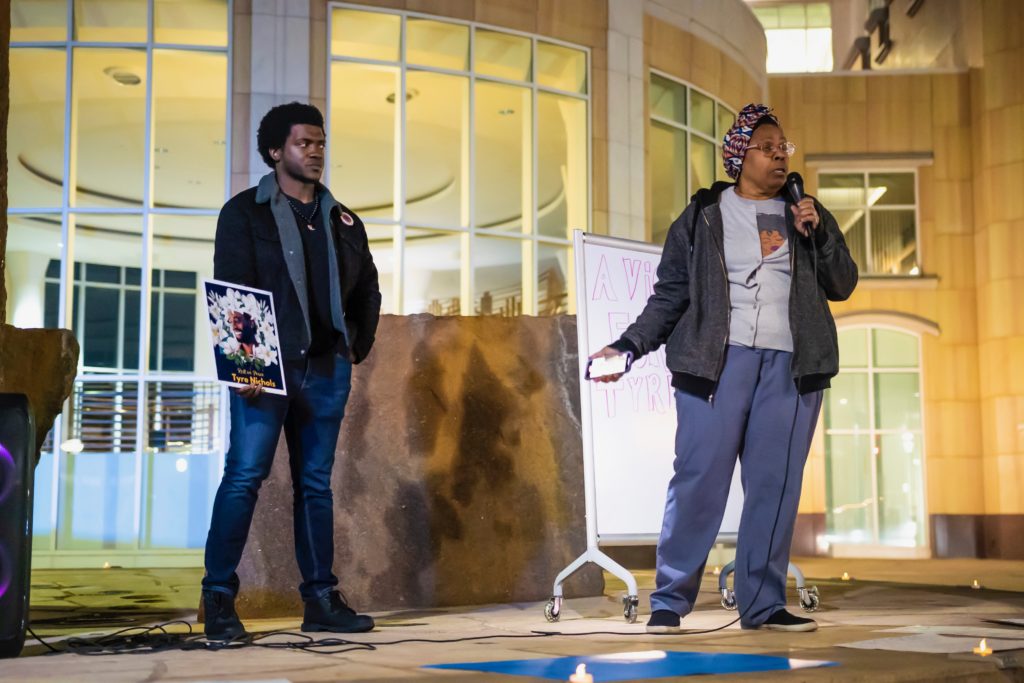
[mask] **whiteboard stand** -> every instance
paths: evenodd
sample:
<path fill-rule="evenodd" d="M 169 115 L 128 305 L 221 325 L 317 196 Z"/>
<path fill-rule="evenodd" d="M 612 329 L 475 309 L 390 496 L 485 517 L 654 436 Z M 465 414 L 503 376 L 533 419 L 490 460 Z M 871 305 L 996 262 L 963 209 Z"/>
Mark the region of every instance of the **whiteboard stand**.
<path fill-rule="evenodd" d="M 622 580 L 627 585 L 627 595 L 623 597 L 623 615 L 628 623 L 634 623 L 637 618 L 639 600 L 636 579 L 629 571 L 599 549 L 599 540 L 597 526 L 596 491 L 590 390 L 585 386 L 584 378 L 589 352 L 589 343 L 587 311 L 587 295 L 588 287 L 584 241 L 603 242 L 613 245 L 629 244 L 627 241 L 590 235 L 575 229 L 573 240 L 576 290 L 577 332 L 581 405 L 581 426 L 583 446 L 587 547 L 585 551 L 557 575 L 554 582 L 552 595 L 545 607 L 545 617 L 549 622 L 559 621 L 563 598 L 562 583 L 588 562 L 592 562 Z M 622 495 L 629 495 L 634 489 L 625 488 Z M 640 247 L 650 249 L 651 245 L 633 243 Z"/>
<path fill-rule="evenodd" d="M 588 457 L 588 441 L 592 438 L 588 429 L 584 428 L 584 469 L 587 547 L 585 551 L 557 575 L 554 582 L 552 595 L 545 607 L 545 617 L 550 622 L 559 621 L 563 596 L 562 584 L 570 576 L 588 562 L 592 562 L 622 580 L 627 586 L 627 595 L 623 597 L 623 615 L 628 623 L 634 623 L 637 619 L 639 599 L 636 579 L 630 572 L 598 548 L 598 540 L 596 522 L 594 469 L 592 459 Z M 582 392 L 585 401 L 589 403 L 589 392 Z M 581 358 L 586 359 L 588 354 L 580 353 Z M 584 415 L 590 414 L 585 410 Z"/>

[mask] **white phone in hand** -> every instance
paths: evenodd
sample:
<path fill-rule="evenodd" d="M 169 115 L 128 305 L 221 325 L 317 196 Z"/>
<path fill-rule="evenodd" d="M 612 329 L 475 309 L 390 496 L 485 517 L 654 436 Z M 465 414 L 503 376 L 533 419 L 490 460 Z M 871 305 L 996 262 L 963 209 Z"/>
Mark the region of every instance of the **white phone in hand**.
<path fill-rule="evenodd" d="M 632 361 L 632 355 L 629 351 L 610 357 L 599 357 L 590 359 L 588 363 L 585 375 L 585 379 L 590 380 L 597 378 L 626 373 L 630 369 Z"/>

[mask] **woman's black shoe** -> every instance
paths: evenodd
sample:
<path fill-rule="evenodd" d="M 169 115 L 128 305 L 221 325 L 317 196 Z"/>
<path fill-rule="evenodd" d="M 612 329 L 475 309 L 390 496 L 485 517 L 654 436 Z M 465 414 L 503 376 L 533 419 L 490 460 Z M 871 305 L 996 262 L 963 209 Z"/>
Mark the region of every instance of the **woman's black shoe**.
<path fill-rule="evenodd" d="M 323 631 L 339 633 L 354 633 L 371 631 L 375 625 L 373 618 L 367 615 L 360 615 L 350 608 L 342 598 L 339 592 L 335 590 L 317 599 L 305 601 L 304 620 L 300 628 L 304 632 L 314 632 Z"/>

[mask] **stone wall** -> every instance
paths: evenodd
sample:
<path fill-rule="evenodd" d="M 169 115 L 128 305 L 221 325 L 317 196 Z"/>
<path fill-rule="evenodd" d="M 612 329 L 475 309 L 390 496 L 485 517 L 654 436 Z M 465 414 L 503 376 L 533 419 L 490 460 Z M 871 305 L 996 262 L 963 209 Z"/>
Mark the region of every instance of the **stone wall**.
<path fill-rule="evenodd" d="M 586 548 L 575 317 L 502 319 L 489 317 L 438 318 L 423 314 L 408 317 L 384 316 L 371 357 L 355 369 L 353 390 L 343 425 L 332 482 L 335 498 L 335 570 L 352 605 L 364 610 L 535 600 L 550 597 L 554 576 Z M 250 538 L 239 571 L 242 587 L 238 605 L 241 616 L 295 615 L 301 612 L 292 531 L 292 493 L 283 438 L 270 477 L 262 488 Z M 566 583 L 566 595 L 595 595 L 604 590 L 601 572 L 591 565 Z"/>

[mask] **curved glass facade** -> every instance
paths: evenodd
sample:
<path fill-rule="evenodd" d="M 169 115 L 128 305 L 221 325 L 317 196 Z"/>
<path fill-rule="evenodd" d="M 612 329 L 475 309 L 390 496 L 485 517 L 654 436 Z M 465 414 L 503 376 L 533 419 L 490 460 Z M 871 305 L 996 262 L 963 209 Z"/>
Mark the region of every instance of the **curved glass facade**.
<path fill-rule="evenodd" d="M 381 278 L 385 313 L 452 315 L 549 315 L 572 311 L 570 246 L 572 230 L 589 228 L 589 53 L 584 49 L 528 35 L 434 17 L 338 5 L 330 16 L 328 183 L 338 198 L 358 212 L 366 223 Z"/>

